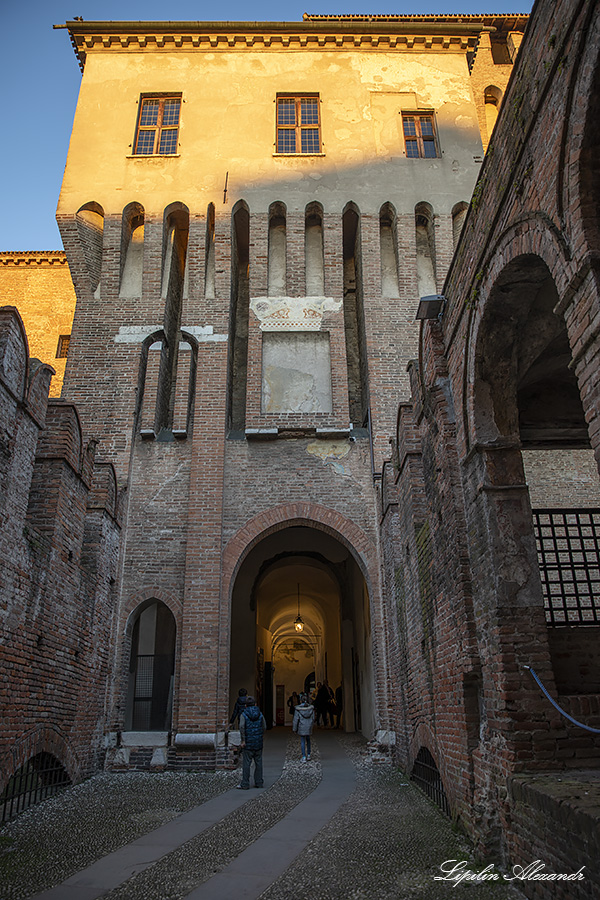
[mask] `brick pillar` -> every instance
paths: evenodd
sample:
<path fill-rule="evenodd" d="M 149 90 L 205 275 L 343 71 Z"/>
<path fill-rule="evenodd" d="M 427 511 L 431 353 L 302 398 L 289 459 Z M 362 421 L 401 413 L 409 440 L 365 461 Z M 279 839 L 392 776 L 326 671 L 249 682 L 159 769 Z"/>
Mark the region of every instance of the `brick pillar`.
<path fill-rule="evenodd" d="M 250 237 L 249 260 L 250 282 L 250 300 L 268 296 L 268 244 L 269 216 L 267 212 L 250 215 Z M 248 325 L 246 416 L 246 427 L 254 425 L 260 416 L 262 383 L 262 333 L 256 316 L 250 309 Z M 289 276 L 289 258 L 288 260 L 288 278 Z"/>
<path fill-rule="evenodd" d="M 181 653 L 175 729 L 185 733 L 212 733 L 221 728 L 226 720 L 228 697 L 227 659 L 219 652 L 222 630 L 228 624 L 227 603 L 220 598 L 221 570 L 221 544 L 227 365 L 227 342 L 207 342 L 199 344 L 188 518 L 185 583 L 181 633 Z M 221 616 L 221 601 L 225 607 Z"/>
<path fill-rule="evenodd" d="M 226 330 L 228 323 L 231 273 L 231 250 L 232 246 L 231 235 L 232 226 L 230 212 L 228 207 L 224 213 L 217 212 L 215 219 L 215 297 L 220 298 L 227 298 L 226 304 L 213 304 L 213 318 L 214 316 L 214 307 L 217 306 L 222 309 L 223 317 L 219 322 L 215 322 L 215 329 L 220 328 Z"/>
<path fill-rule="evenodd" d="M 438 292 L 441 292 L 454 252 L 453 233 L 453 219 L 451 215 L 436 215 L 434 219 L 435 226 L 435 269 L 437 286 Z"/>
<path fill-rule="evenodd" d="M 162 217 L 156 217 L 146 216 L 144 227 L 144 250 L 142 288 L 142 294 L 145 306 L 153 310 L 153 318 L 158 326 L 162 328 L 164 312 L 164 305 L 162 304 L 159 312 L 158 306 L 161 295 L 162 277 L 162 258 L 163 224 Z"/>
<path fill-rule="evenodd" d="M 187 426 L 190 396 L 190 382 L 192 359 L 191 345 L 181 342 L 179 350 L 177 365 L 176 382 L 173 417 L 173 432 L 182 437 L 187 431 Z"/>
<path fill-rule="evenodd" d="M 118 216 L 105 216 L 104 223 L 101 273 L 99 293 L 103 300 L 118 298 L 121 269 L 121 245 L 122 219 Z"/>
<path fill-rule="evenodd" d="M 182 306 L 182 327 L 186 324 L 190 325 L 199 324 L 198 318 L 204 319 L 205 314 L 203 301 L 205 290 L 205 277 L 206 255 L 205 241 L 206 237 L 206 217 L 202 215 L 190 215 L 189 230 L 186 265 L 187 277 Z"/>
<path fill-rule="evenodd" d="M 305 271 L 305 217 L 303 212 L 288 212 L 286 220 L 286 292 L 289 297 L 302 297 L 306 295 Z"/>
<path fill-rule="evenodd" d="M 339 301 L 343 301 L 343 253 L 342 218 L 339 213 L 333 214 L 323 213 L 323 222 L 324 263 L 325 275 L 325 296 L 332 297 Z"/>
<path fill-rule="evenodd" d="M 249 258 L 250 286 L 250 298 L 267 297 L 268 281 L 268 213 L 250 213 L 250 235 Z"/>

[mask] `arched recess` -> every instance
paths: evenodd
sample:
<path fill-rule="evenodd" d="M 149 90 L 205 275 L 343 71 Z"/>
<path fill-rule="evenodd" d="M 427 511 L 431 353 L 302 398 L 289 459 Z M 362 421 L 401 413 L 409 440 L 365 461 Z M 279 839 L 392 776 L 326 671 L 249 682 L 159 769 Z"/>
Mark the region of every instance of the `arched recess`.
<path fill-rule="evenodd" d="M 141 297 L 142 291 L 143 258 L 144 246 L 144 209 L 141 204 L 134 202 L 127 205 L 123 211 L 122 222 L 120 262 L 120 283 L 119 296 L 125 298 L 134 298 Z"/>
<path fill-rule="evenodd" d="M 484 104 L 486 124 L 488 139 L 490 139 L 493 131 L 500 107 L 503 95 L 502 91 L 494 85 L 488 85 L 484 91 Z"/>
<path fill-rule="evenodd" d="M 185 204 L 175 201 L 164 210 L 163 221 L 162 283 L 162 296 L 167 302 L 166 317 L 173 316 L 177 317 L 177 308 L 180 304 L 183 288 L 187 258 L 187 251 L 189 231 L 189 211 Z"/>
<path fill-rule="evenodd" d="M 89 277 L 91 290 L 97 297 L 99 289 L 102 265 L 103 235 L 104 227 L 104 210 L 97 202 L 93 201 L 83 205 L 76 213 L 76 219 L 78 236 L 83 249 Z"/>
<path fill-rule="evenodd" d="M 189 230 L 189 210 L 183 203 L 175 202 L 165 209 L 163 218 L 162 293 L 165 302 L 163 326 L 164 337 L 162 348 L 157 395 L 156 426 L 157 436 L 162 430 L 164 439 L 171 439 L 173 415 L 179 361 L 181 316 L 187 267 L 187 254 Z"/>
<path fill-rule="evenodd" d="M 287 288 L 287 264 L 286 260 L 287 248 L 286 225 L 286 205 L 280 201 L 271 204 L 269 208 L 268 249 L 268 296 L 281 297 L 286 296 Z"/>
<path fill-rule="evenodd" d="M 232 278 L 232 296 L 229 323 L 228 396 L 228 425 L 230 429 L 243 431 L 245 426 L 249 315 L 249 267 L 250 211 L 245 201 L 239 200 L 232 209 Z"/>
<path fill-rule="evenodd" d="M 62 762 L 52 752 L 42 751 L 31 756 L 8 780 L 0 796 L 0 825 L 27 809 L 55 795 L 70 785 L 71 780 Z"/>
<path fill-rule="evenodd" d="M 342 219 L 343 257 L 343 270 L 344 274 L 343 299 L 350 418 L 355 427 L 363 427 L 367 425 L 369 403 L 366 334 L 364 308 L 360 219 L 360 211 L 354 202 L 349 202 L 344 209 Z"/>
<path fill-rule="evenodd" d="M 215 267 L 215 208 L 213 203 L 209 203 L 207 210 L 206 237 L 205 244 L 205 299 L 214 299 L 216 295 L 215 292 L 215 276 L 216 272 Z"/>
<path fill-rule="evenodd" d="M 501 439 L 516 442 L 522 447 L 590 446 L 576 379 L 570 367 L 571 352 L 564 320 L 553 312 L 559 298 L 553 278 L 545 262 L 538 256 L 529 254 L 516 257 L 499 274 L 486 302 L 486 310 L 479 325 L 474 366 L 473 428 L 478 442 L 487 443 Z"/>
<path fill-rule="evenodd" d="M 305 287 L 307 296 L 323 296 L 325 291 L 324 272 L 323 214 L 323 209 L 320 203 L 314 202 L 307 205 L 305 212 Z"/>
<path fill-rule="evenodd" d="M 454 205 L 452 212 L 452 223 L 453 247 L 456 250 L 468 211 L 468 203 L 462 201 Z"/>
<path fill-rule="evenodd" d="M 397 231 L 397 220 L 396 211 L 392 204 L 388 202 L 381 207 L 380 214 L 380 248 L 382 297 L 399 298 L 399 269 Z"/>
<path fill-rule="evenodd" d="M 172 409 L 172 426 L 173 434 L 179 438 L 185 437 L 191 429 L 193 418 L 197 364 L 198 343 L 195 337 L 182 330 L 179 346 L 174 397 Z"/>
<path fill-rule="evenodd" d="M 167 404 L 165 400 L 160 401 L 160 386 L 166 382 L 163 376 L 162 366 L 166 356 L 162 353 L 167 338 L 162 330 L 147 337 L 142 344 L 138 381 L 136 417 L 136 428 L 142 432 L 156 434 L 160 427 L 159 410 Z"/>
<path fill-rule="evenodd" d="M 170 731 L 172 717 L 175 661 L 176 623 L 173 614 L 165 604 L 151 597 L 138 607 L 130 619 L 127 630 L 131 632 L 131 643 L 125 716 L 125 731 Z"/>
<path fill-rule="evenodd" d="M 372 586 L 368 577 L 371 562 L 375 565 L 372 549 L 360 531 L 354 527 L 345 535 L 348 524 L 343 518 L 311 506 L 310 510 L 317 516 L 287 514 L 279 508 L 256 518 L 227 546 L 224 556 L 224 588 L 231 591 L 230 675 L 230 702 L 234 701 L 240 687 L 257 693 L 263 704 L 269 724 L 285 722 L 288 696 L 295 690 L 301 692 L 307 677 L 314 672 L 316 681 L 328 680 L 333 690 L 342 685 L 344 710 L 343 727 L 372 737 L 378 718 L 375 702 L 374 683 L 382 684 L 383 676 L 374 669 L 371 630 Z M 299 613 L 305 625 L 300 635 L 295 631 L 294 623 Z"/>
<path fill-rule="evenodd" d="M 436 271 L 435 238 L 434 231 L 434 215 L 432 206 L 426 202 L 419 202 L 415 208 L 415 231 L 417 266 L 417 278 L 419 297 L 437 294 Z"/>

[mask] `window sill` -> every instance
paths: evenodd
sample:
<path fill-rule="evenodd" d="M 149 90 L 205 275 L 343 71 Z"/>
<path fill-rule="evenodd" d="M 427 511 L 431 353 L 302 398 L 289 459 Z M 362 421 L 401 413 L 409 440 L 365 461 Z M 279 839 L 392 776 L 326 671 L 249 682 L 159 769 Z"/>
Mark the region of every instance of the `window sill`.
<path fill-rule="evenodd" d="M 319 153 L 274 153 L 271 155 L 275 158 L 306 158 L 323 157 L 326 155 L 323 151 Z"/>
<path fill-rule="evenodd" d="M 182 155 L 178 153 L 176 154 L 139 154 L 135 155 L 131 154 L 126 155 L 126 159 L 144 160 L 153 159 L 167 159 L 178 158 Z"/>

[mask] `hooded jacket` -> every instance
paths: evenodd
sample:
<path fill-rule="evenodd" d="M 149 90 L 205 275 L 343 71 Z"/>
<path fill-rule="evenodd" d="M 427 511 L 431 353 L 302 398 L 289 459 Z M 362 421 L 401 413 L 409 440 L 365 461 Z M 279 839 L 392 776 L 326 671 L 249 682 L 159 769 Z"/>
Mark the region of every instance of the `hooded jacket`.
<path fill-rule="evenodd" d="M 248 750 L 258 750 L 263 748 L 263 734 L 266 729 L 266 722 L 260 710 L 257 706 L 253 706 L 245 708 L 240 717 L 240 729 L 241 739 Z"/>
<path fill-rule="evenodd" d="M 302 736 L 311 735 L 313 727 L 315 714 L 315 710 L 313 705 L 306 703 L 296 707 L 292 727 L 294 732 Z"/>

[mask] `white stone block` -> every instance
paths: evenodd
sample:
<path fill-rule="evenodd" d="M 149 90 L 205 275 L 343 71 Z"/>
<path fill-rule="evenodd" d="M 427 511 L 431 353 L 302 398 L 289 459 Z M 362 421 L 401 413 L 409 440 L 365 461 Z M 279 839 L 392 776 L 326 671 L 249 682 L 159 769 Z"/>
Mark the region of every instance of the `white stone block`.
<path fill-rule="evenodd" d="M 199 734 L 176 734 L 175 739 L 175 746 L 182 749 L 207 748 L 205 747 L 214 748 L 216 744 L 216 735 L 213 733 L 203 733 Z"/>
<path fill-rule="evenodd" d="M 168 732 L 147 732 L 131 731 L 121 733 L 121 745 L 129 747 L 159 747 L 168 745 Z"/>
<path fill-rule="evenodd" d="M 391 747 L 396 745 L 396 736 L 395 732 L 391 731 L 383 730 L 379 730 L 376 734 L 376 741 L 379 745 Z"/>
<path fill-rule="evenodd" d="M 158 747 L 154 749 L 150 764 L 152 766 L 165 766 L 167 763 L 167 748 L 163 747 Z"/>

